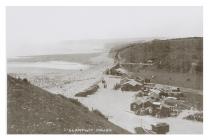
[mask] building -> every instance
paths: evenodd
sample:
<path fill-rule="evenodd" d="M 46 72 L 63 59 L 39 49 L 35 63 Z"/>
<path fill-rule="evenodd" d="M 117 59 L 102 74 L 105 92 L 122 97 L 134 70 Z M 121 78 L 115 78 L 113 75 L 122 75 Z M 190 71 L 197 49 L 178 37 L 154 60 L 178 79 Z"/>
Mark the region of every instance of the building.
<path fill-rule="evenodd" d="M 143 108 L 146 108 L 152 106 L 152 101 L 149 99 L 141 99 L 136 101 L 132 103 L 131 103 L 130 107 L 131 111 L 135 111 L 139 110 Z"/>
<path fill-rule="evenodd" d="M 148 92 L 140 91 L 135 95 L 136 99 L 137 97 L 141 97 L 148 96 Z"/>
<path fill-rule="evenodd" d="M 156 84 L 152 83 L 148 82 L 150 83 L 144 82 L 144 87 L 151 89 L 152 89 L 156 86 L 154 85 Z"/>
<path fill-rule="evenodd" d="M 160 95 L 161 91 L 157 89 L 150 89 L 150 94 L 149 92 L 150 96 L 151 97 L 152 97 L 156 99 L 159 99 L 160 97 Z"/>
<path fill-rule="evenodd" d="M 161 98 L 165 98 L 168 97 L 168 93 L 163 91 L 162 90 L 159 94 L 160 99 Z"/>
<path fill-rule="evenodd" d="M 109 75 L 124 76 L 122 75 L 127 76 L 129 75 L 127 74 L 128 72 L 124 69 L 120 67 L 122 66 L 118 63 L 114 65 L 110 68 L 109 68 L 104 72 L 108 75 Z"/>
<path fill-rule="evenodd" d="M 143 84 L 134 80 L 135 79 L 130 79 L 130 80 L 126 82 L 121 85 L 121 91 L 138 91 L 142 89 L 143 85 Z"/>
<path fill-rule="evenodd" d="M 152 131 L 156 132 L 158 134 L 167 134 L 165 133 L 169 132 L 169 125 L 166 123 L 159 123 L 151 125 L 152 127 Z"/>

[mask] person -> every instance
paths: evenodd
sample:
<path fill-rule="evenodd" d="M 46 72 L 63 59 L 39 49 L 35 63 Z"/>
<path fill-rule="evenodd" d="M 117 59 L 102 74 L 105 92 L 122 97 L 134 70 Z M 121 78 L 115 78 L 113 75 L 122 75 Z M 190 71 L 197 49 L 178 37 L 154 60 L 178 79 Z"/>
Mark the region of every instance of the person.
<path fill-rule="evenodd" d="M 104 86 L 104 88 L 107 88 L 107 85 L 105 81 Z"/>
<path fill-rule="evenodd" d="M 101 80 L 104 88 L 107 88 L 107 85 L 105 80 L 104 79 L 103 77 L 102 80 Z"/>

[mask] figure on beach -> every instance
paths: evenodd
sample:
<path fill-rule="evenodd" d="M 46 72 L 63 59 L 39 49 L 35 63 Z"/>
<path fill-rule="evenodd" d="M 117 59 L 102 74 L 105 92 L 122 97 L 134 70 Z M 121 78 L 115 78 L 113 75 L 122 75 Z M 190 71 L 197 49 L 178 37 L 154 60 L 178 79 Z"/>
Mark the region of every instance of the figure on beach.
<path fill-rule="evenodd" d="M 107 84 L 105 80 L 104 79 L 103 77 L 102 81 L 103 87 L 106 88 L 107 88 Z"/>

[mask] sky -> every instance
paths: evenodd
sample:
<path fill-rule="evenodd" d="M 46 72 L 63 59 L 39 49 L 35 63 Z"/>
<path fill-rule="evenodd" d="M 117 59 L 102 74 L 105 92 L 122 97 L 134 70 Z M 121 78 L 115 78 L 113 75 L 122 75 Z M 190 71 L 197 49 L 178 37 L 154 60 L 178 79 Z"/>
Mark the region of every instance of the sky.
<path fill-rule="evenodd" d="M 181 37 L 203 36 L 203 18 L 202 7 L 7 7 L 6 16 L 6 27 L 7 49 L 7 56 L 9 57 L 21 55 L 43 54 L 46 53 L 66 53 L 69 48 L 69 53 L 76 49 L 77 51 L 88 48 L 104 47 L 98 42 L 93 45 L 89 43 L 80 45 L 79 43 L 73 45 L 70 43 L 67 45 L 59 44 L 60 42 L 68 40 L 78 40 L 113 39 L 139 38 L 162 37 L 174 38 Z"/>

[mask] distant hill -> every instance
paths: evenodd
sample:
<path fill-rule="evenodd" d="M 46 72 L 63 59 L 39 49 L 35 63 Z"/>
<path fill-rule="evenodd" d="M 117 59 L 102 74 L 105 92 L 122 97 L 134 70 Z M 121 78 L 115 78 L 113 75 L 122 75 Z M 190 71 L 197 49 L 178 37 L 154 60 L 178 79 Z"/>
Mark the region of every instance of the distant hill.
<path fill-rule="evenodd" d="M 48 92 L 42 89 L 30 84 L 27 80 L 16 79 L 8 76 L 7 114 L 7 130 L 8 134 L 53 134 L 76 133 L 100 133 L 121 134 L 125 134 L 129 133 L 129 132 L 113 124 L 98 111 L 90 111 L 79 102 L 74 99 L 67 98 L 61 95 L 55 95 Z M 106 130 L 113 130 L 111 131 L 103 132 Z"/>
<path fill-rule="evenodd" d="M 172 78 L 172 74 L 176 75 L 180 74 L 179 77 L 185 76 L 185 79 L 180 80 L 186 80 L 191 83 L 189 83 L 182 86 L 201 89 L 202 87 L 201 78 L 202 80 L 203 66 L 203 37 L 192 37 L 190 38 L 182 38 L 162 40 L 153 40 L 148 42 L 136 43 L 131 43 L 127 45 L 117 49 L 113 49 L 111 52 L 112 56 L 114 56 L 115 60 L 121 63 L 127 69 L 132 72 L 145 74 L 149 72 L 151 73 L 146 75 L 150 76 L 152 74 L 160 76 L 166 76 Z M 153 64 L 149 66 L 145 65 L 128 65 L 128 63 L 137 63 L 146 64 L 149 60 Z M 161 80 L 158 78 L 158 82 L 164 83 L 168 83 L 168 79 Z M 170 80 L 170 84 L 177 84 L 182 82 Z M 168 74 L 164 75 L 158 73 Z M 194 84 L 190 84 L 193 82 L 194 80 Z M 190 74 L 192 76 L 187 76 Z M 178 84 L 181 85 L 183 84 Z"/>

